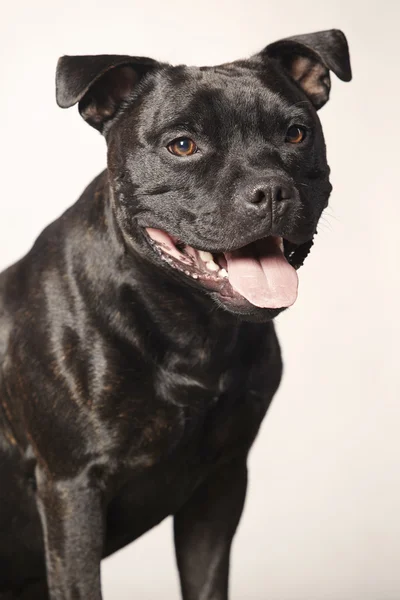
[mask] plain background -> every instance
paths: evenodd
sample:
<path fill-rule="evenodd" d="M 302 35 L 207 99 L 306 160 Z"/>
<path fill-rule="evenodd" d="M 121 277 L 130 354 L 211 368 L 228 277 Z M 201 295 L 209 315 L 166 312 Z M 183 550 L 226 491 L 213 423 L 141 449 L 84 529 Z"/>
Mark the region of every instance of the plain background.
<path fill-rule="evenodd" d="M 250 487 L 244 515 L 234 543 L 231 587 L 233 600 L 399 600 L 400 580 L 399 371 L 397 345 L 400 333 L 398 316 L 400 280 L 397 259 L 399 208 L 399 66 L 398 33 L 400 10 L 397 2 L 239 0 L 155 1 L 60 2 L 55 0 L 22 1 L 2 3 L 0 29 L 1 69 L 0 119 L 1 133 L 0 267 L 5 267 L 26 252 L 41 229 L 73 203 L 86 185 L 105 166 L 105 145 L 102 138 L 81 120 L 75 108 L 62 112 L 54 100 L 54 72 L 57 58 L 63 54 L 123 53 L 150 56 L 175 63 L 210 64 L 245 57 L 281 37 L 336 27 L 344 31 L 350 43 L 354 80 L 346 85 L 332 76 L 331 101 L 319 112 L 325 132 L 334 188 L 330 205 L 321 222 L 315 249 L 300 272 L 300 298 L 294 307 L 277 320 L 285 363 L 285 377 L 252 452 L 250 463 Z M 105 600 L 179 598 L 171 535 L 170 519 L 102 564 Z"/>

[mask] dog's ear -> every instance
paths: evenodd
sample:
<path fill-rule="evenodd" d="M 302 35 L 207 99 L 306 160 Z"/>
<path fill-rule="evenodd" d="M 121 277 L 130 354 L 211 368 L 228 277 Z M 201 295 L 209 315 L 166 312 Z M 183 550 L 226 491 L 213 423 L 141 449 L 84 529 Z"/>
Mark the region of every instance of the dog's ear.
<path fill-rule="evenodd" d="M 348 45 L 345 35 L 339 30 L 334 29 L 310 34 L 301 35 L 283 39 L 269 45 L 262 51 L 261 55 L 278 61 L 283 69 L 299 84 L 318 111 L 328 100 L 331 86 L 329 71 L 333 71 L 337 77 L 347 82 L 352 78 Z"/>
<path fill-rule="evenodd" d="M 97 55 L 93 56 L 63 56 L 58 60 L 56 75 L 56 96 L 57 104 L 63 108 L 67 108 L 79 102 L 79 112 L 88 123 L 102 132 L 105 123 L 111 120 L 115 115 L 122 102 L 127 99 L 143 75 L 147 72 L 161 66 L 158 62 L 153 59 L 120 55 Z"/>

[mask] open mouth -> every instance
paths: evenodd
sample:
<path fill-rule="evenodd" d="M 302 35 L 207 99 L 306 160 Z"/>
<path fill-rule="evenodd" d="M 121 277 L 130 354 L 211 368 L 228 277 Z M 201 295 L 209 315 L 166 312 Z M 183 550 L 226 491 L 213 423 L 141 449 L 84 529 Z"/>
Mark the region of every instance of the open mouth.
<path fill-rule="evenodd" d="M 160 229 L 146 228 L 148 239 L 161 258 L 174 268 L 196 281 L 207 289 L 218 293 L 222 300 L 242 304 L 246 301 L 255 307 L 271 309 L 281 309 L 293 305 L 297 298 L 298 284 L 297 269 L 301 266 L 311 247 L 312 240 L 300 246 L 295 245 L 277 236 L 269 236 L 251 243 L 239 249 L 227 252 L 213 253 L 195 249 Z"/>

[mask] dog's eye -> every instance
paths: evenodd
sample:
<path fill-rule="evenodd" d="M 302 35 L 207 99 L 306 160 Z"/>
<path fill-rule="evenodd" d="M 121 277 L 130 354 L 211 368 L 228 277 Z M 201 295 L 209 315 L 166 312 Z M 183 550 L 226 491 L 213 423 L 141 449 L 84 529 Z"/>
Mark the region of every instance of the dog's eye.
<path fill-rule="evenodd" d="M 285 141 L 293 144 L 297 144 L 301 142 L 305 139 L 306 135 L 306 131 L 303 127 L 295 125 L 293 125 L 287 130 Z"/>
<path fill-rule="evenodd" d="M 182 137 L 174 140 L 168 144 L 167 149 L 173 154 L 177 156 L 183 157 L 190 156 L 196 153 L 198 149 L 194 141 L 189 138 Z"/>

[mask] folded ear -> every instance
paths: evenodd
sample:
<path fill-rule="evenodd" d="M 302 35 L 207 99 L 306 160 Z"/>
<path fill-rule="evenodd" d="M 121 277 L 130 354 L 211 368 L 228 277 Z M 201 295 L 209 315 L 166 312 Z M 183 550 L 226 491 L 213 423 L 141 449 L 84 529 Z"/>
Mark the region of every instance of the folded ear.
<path fill-rule="evenodd" d="M 337 77 L 346 82 L 352 79 L 349 52 L 346 36 L 340 31 L 334 29 L 310 34 L 301 35 L 283 39 L 269 45 L 262 51 L 261 55 L 277 60 L 281 66 L 302 88 L 317 110 L 323 106 L 328 100 L 331 85 L 329 71 L 333 71 Z"/>
<path fill-rule="evenodd" d="M 79 112 L 86 121 L 98 130 L 102 131 L 104 124 L 112 119 L 123 101 L 127 99 L 143 75 L 147 72 L 161 66 L 157 61 L 149 58 L 136 57 L 121 55 L 98 55 L 94 56 L 63 56 L 58 60 L 56 75 L 56 99 L 59 106 L 63 108 L 67 108 L 79 102 Z"/>

